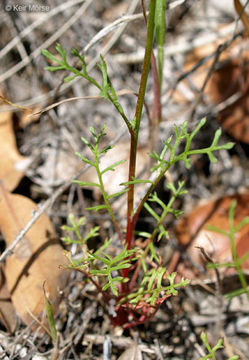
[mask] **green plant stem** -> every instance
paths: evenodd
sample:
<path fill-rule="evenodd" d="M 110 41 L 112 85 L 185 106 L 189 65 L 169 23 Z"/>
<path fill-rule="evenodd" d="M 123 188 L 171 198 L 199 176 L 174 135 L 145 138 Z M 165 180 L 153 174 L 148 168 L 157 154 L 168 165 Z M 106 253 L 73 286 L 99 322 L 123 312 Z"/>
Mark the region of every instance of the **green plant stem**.
<path fill-rule="evenodd" d="M 164 53 L 164 46 L 166 30 L 165 16 L 165 12 L 167 0 L 159 0 L 157 1 L 156 14 L 156 34 L 158 53 L 158 67 L 157 65 L 160 88 L 161 91 L 163 75 Z"/>
<path fill-rule="evenodd" d="M 150 67 L 153 44 L 155 20 L 155 12 L 156 2 L 155 0 L 151 0 L 149 6 L 149 12 L 147 28 L 147 38 L 145 51 L 144 60 L 142 71 L 140 85 L 137 102 L 135 116 L 135 139 L 137 143 L 140 126 L 141 117 L 145 94 L 148 75 Z"/>
<path fill-rule="evenodd" d="M 130 132 L 131 137 L 130 142 L 130 150 L 129 173 L 129 180 L 130 182 L 134 176 L 135 178 L 136 161 L 137 147 L 138 141 L 138 137 L 145 94 L 148 75 L 150 67 L 153 43 L 155 22 L 155 16 L 156 0 L 150 0 L 149 7 L 149 12 L 147 28 L 147 36 L 145 52 L 138 97 L 137 102 L 133 127 L 133 131 Z M 127 221 L 126 242 L 128 250 L 132 246 L 133 236 L 133 232 L 135 224 L 132 218 L 133 207 L 134 199 L 134 184 L 130 184 L 128 193 L 127 214 Z"/>
<path fill-rule="evenodd" d="M 159 79 L 158 72 L 156 64 L 156 60 L 154 55 L 152 52 L 151 63 L 153 78 L 153 86 L 154 100 L 152 109 L 151 120 L 152 126 L 158 127 L 158 125 L 161 121 L 161 116 L 162 118 L 161 111 L 161 93 Z"/>

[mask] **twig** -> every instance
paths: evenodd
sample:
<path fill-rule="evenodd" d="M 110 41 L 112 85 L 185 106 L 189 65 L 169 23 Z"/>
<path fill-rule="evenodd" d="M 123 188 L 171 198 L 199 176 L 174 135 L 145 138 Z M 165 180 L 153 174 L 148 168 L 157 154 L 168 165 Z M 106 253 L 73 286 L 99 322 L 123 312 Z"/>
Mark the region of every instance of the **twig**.
<path fill-rule="evenodd" d="M 174 55 L 181 54 L 189 52 L 194 49 L 214 42 L 221 38 L 225 37 L 231 34 L 234 38 L 234 30 L 237 23 L 233 21 L 233 23 L 220 30 L 210 34 L 210 33 L 204 35 L 198 38 L 193 39 L 191 42 L 187 40 L 179 42 L 165 48 L 165 56 L 166 58 Z M 128 54 L 117 54 L 112 56 L 113 61 L 120 63 L 118 64 L 127 63 L 141 63 L 143 59 L 144 51 L 142 47 L 138 51 Z M 237 33 L 242 30 L 242 26 L 238 25 Z M 155 51 L 155 55 L 157 56 L 157 51 Z"/>
<path fill-rule="evenodd" d="M 41 50 L 48 47 L 61 37 L 63 33 L 65 33 L 85 12 L 93 0 L 87 0 L 80 8 L 76 10 L 73 16 L 71 16 L 69 20 L 60 28 L 53 35 L 37 48 L 28 56 L 0 76 L 0 82 L 2 82 L 14 75 L 16 73 L 31 62 L 34 59 L 41 55 Z"/>
<path fill-rule="evenodd" d="M 116 20 L 107 26 L 105 27 L 95 35 L 89 43 L 85 47 L 83 51 L 84 52 L 88 51 L 89 49 L 107 35 L 111 32 L 113 31 L 121 25 L 123 25 L 135 20 L 142 19 L 144 14 L 140 13 L 139 14 L 122 16 L 122 17 Z M 133 5 L 134 3 L 133 8 L 135 7 L 134 5 L 139 1 L 137 1 L 133 3 Z"/>
<path fill-rule="evenodd" d="M 110 339 L 114 346 L 118 347 L 119 348 L 126 348 L 132 346 L 134 346 L 134 342 L 135 341 L 130 338 L 123 336 L 114 336 L 110 335 Z M 84 345 L 90 342 L 91 343 L 99 345 L 103 344 L 105 340 L 105 336 L 103 335 L 91 334 L 87 334 L 84 336 L 83 345 Z M 142 352 L 155 355 L 156 351 L 156 345 L 152 345 L 148 346 L 148 345 L 142 342 L 138 344 L 138 347 Z M 172 347 L 170 346 L 165 345 L 161 345 L 161 351 L 163 355 L 168 354 L 172 351 Z"/>
<path fill-rule="evenodd" d="M 98 61 L 100 53 L 104 57 L 116 42 L 121 35 L 128 23 L 123 23 L 120 27 L 112 36 L 108 41 L 105 46 L 101 49 L 94 59 L 87 65 L 88 72 L 92 70 Z M 29 107 L 46 102 L 50 99 L 54 97 L 54 90 L 50 90 L 47 94 L 37 96 L 37 97 L 20 102 L 17 103 L 18 106 Z M 65 83 L 61 86 L 59 91 L 58 91 L 57 95 L 61 95 L 67 90 L 71 88 L 73 84 L 80 79 L 76 79 L 69 83 Z M 136 7 L 139 0 L 131 0 L 129 9 L 128 10 L 128 15 L 130 15 L 134 12 Z M 4 106 L 0 108 L 0 112 L 9 111 L 14 111 L 15 109 L 10 106 Z M 44 45 L 44 44 L 39 47 L 40 50 Z M 84 51 L 87 46 L 82 50 Z"/>
<path fill-rule="evenodd" d="M 216 278 L 216 295 L 218 303 L 217 310 L 216 332 L 216 338 L 218 339 L 220 337 L 222 328 L 222 319 L 223 303 L 222 288 L 222 284 L 220 274 L 218 269 L 216 268 L 214 268 L 214 270 Z M 210 256 L 207 253 L 203 247 L 196 247 L 199 248 L 206 261 L 210 262 L 210 263 L 214 264 L 214 262 Z"/>
<path fill-rule="evenodd" d="M 103 48 L 99 51 L 94 59 L 89 63 L 88 68 L 91 69 L 93 68 L 99 59 L 100 55 L 105 56 L 110 50 L 119 38 L 125 29 L 128 23 L 123 23 L 120 28 L 115 32 Z M 133 14 L 136 8 L 139 1 L 140 0 L 130 0 L 130 5 L 127 12 L 127 16 Z"/>
<path fill-rule="evenodd" d="M 215 53 L 212 64 L 205 78 L 202 86 L 197 97 L 194 102 L 193 107 L 193 109 L 190 115 L 190 121 L 193 120 L 197 107 L 202 99 L 203 99 L 204 93 L 204 91 L 209 80 L 211 76 L 215 69 L 215 67 L 217 63 L 222 52 L 224 51 L 225 47 L 222 43 L 221 45 L 219 45 Z"/>
<path fill-rule="evenodd" d="M 1 51 L 0 49 L 0 59 L 8 53 L 15 46 L 19 46 L 17 45 L 21 42 L 19 41 L 24 38 L 28 35 L 34 30 L 45 22 L 46 22 L 57 14 L 69 8 L 85 1 L 86 0 L 70 0 L 65 3 L 63 3 L 53 9 L 48 13 L 44 14 L 43 16 L 39 16 L 39 18 L 30 25 L 28 26 L 11 40 L 8 43 Z"/>
<path fill-rule="evenodd" d="M 28 116 L 31 116 L 41 114 L 50 110 L 64 103 L 74 101 L 80 100 L 99 99 L 104 99 L 103 96 L 99 96 L 98 95 L 94 96 L 85 96 L 75 97 L 64 99 L 49 106 L 45 108 L 33 113 Z M 117 91 L 117 95 L 120 96 L 122 96 L 128 94 L 134 94 L 134 92 L 132 90 L 124 89 L 125 90 Z M 0 95 L 0 99 L 2 98 Z M 13 105 L 17 106 L 16 104 Z"/>

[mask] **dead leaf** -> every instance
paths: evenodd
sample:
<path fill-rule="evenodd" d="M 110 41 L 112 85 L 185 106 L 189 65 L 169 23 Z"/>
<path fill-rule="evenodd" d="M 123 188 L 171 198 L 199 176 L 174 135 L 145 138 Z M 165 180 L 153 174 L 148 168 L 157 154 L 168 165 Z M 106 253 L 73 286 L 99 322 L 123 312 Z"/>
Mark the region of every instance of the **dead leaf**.
<path fill-rule="evenodd" d="M 26 234 L 14 250 L 14 254 L 10 256 L 6 259 L 5 272 L 6 280 L 11 296 L 11 298 L 17 312 L 23 321 L 28 325 L 32 319 L 30 312 L 35 316 L 39 316 L 44 309 L 43 283 L 46 281 L 46 289 L 54 306 L 58 305 L 59 299 L 59 290 L 64 288 L 68 275 L 66 271 L 59 269 L 59 266 L 65 262 L 61 247 L 56 238 L 54 230 L 47 216 L 43 214 Z M 29 199 L 23 196 L 9 193 L 1 186 L 0 199 L 0 228 L 8 246 L 15 238 L 21 229 L 25 226 L 32 216 L 32 212 L 37 210 L 37 206 Z"/>
<path fill-rule="evenodd" d="M 228 105 L 218 114 L 217 119 L 223 128 L 235 139 L 249 144 L 249 65 L 248 58 L 244 57 L 244 58 L 226 62 L 224 65 L 220 64 L 221 68 L 213 73 L 210 79 L 210 82 L 208 87 L 208 91 L 212 100 L 215 104 L 219 104 L 231 97 L 233 95 L 240 92 L 240 98 L 231 105 Z"/>
<path fill-rule="evenodd" d="M 118 359 L 119 360 L 141 360 L 143 359 L 141 351 L 136 343 L 134 343 L 133 346 L 129 347 L 128 349 L 124 351 Z"/>
<path fill-rule="evenodd" d="M 225 131 L 237 141 L 241 141 L 245 143 L 249 143 L 249 64 L 248 39 L 235 39 L 229 48 L 222 51 L 215 66 L 216 69 L 209 78 L 203 93 L 217 106 L 223 104 L 217 115 L 217 120 Z M 190 100 L 199 95 L 197 92 L 190 92 L 187 81 L 191 81 L 196 89 L 201 90 L 209 72 L 213 64 L 214 58 L 212 58 L 190 74 L 185 82 L 181 84 L 184 92 L 180 93 L 181 87 L 176 88 L 175 100 L 184 103 L 188 103 L 190 98 Z M 215 52 L 218 48 L 227 38 L 222 38 L 213 43 L 202 46 L 195 49 L 187 56 L 184 68 L 186 72 L 191 71 L 201 60 Z M 233 95 L 238 97 L 230 103 L 226 103 Z"/>
<path fill-rule="evenodd" d="M 32 114 L 30 114 L 30 110 L 28 109 L 24 111 L 19 114 L 19 121 L 18 123 L 21 128 L 24 129 L 30 124 L 39 120 L 40 117 L 39 112 L 41 109 L 41 107 L 39 106 L 36 107 L 32 109 Z M 37 113 L 39 114 L 36 114 Z"/>
<path fill-rule="evenodd" d="M 248 36 L 249 34 L 249 20 L 248 16 L 244 10 L 243 12 L 243 7 L 240 1 L 241 0 L 234 0 L 234 6 L 236 11 L 239 17 L 240 15 L 241 17 L 241 21 L 242 21 L 245 28 L 245 31 Z"/>
<path fill-rule="evenodd" d="M 235 215 L 234 224 L 236 225 L 244 218 L 249 215 L 249 193 L 237 194 L 211 201 L 202 206 L 198 206 L 187 216 L 179 222 L 175 230 L 176 236 L 180 245 L 187 253 L 193 262 L 204 265 L 204 261 L 200 251 L 197 247 L 202 247 L 210 255 L 214 262 L 227 262 L 232 261 L 232 258 L 229 239 L 224 235 L 207 229 L 209 225 L 228 231 L 229 227 L 228 220 L 228 214 L 232 199 L 233 200 L 237 200 L 237 205 L 235 211 Z M 236 248 L 239 258 L 249 251 L 249 225 L 245 225 L 235 236 Z M 184 273 L 184 276 L 191 278 L 195 277 L 194 270 L 184 267 L 180 267 L 180 271 Z M 242 269 L 249 269 L 249 258 L 242 265 Z M 231 273 L 236 270 L 231 269 L 221 270 L 226 273 Z"/>
<path fill-rule="evenodd" d="M 20 155 L 17 149 L 12 123 L 12 119 L 11 112 L 4 112 L 0 114 L 0 157 L 1 161 L 0 174 L 0 179 L 3 183 L 6 189 L 10 191 L 14 190 L 24 175 L 27 167 L 30 161 L 29 159 Z"/>
<path fill-rule="evenodd" d="M 103 14 L 103 18 L 105 21 L 112 22 L 116 20 L 118 18 L 122 16 L 127 14 L 128 9 L 129 5 L 126 1 L 122 1 L 121 3 L 113 4 L 110 9 L 105 10 Z"/>
<path fill-rule="evenodd" d="M 4 326 L 9 333 L 14 333 L 17 323 L 17 318 L 13 304 L 12 305 L 10 294 L 8 290 L 7 285 L 5 281 L 4 276 L 0 271 L 1 278 L 0 283 L 0 321 Z"/>

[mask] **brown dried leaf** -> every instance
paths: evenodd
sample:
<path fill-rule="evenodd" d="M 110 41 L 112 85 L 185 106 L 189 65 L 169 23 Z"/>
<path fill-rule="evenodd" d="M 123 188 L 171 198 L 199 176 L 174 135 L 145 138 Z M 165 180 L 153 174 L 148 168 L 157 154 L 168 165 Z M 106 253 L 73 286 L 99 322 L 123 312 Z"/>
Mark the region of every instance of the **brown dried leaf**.
<path fill-rule="evenodd" d="M 105 10 L 103 14 L 103 18 L 105 21 L 112 22 L 116 20 L 117 18 L 122 16 L 126 14 L 128 9 L 129 5 L 126 1 L 122 1 L 121 3 L 113 4 L 110 9 Z"/>
<path fill-rule="evenodd" d="M 41 107 L 37 106 L 38 107 L 33 108 L 33 113 L 31 114 L 29 109 L 27 109 L 24 111 L 20 113 L 19 118 L 19 123 L 18 123 L 21 128 L 24 129 L 30 124 L 39 120 L 40 116 L 41 115 L 35 113 L 39 113 L 40 109 L 41 111 Z"/>
<path fill-rule="evenodd" d="M 234 222 L 236 226 L 244 217 L 249 216 L 249 193 L 237 194 L 219 199 L 215 201 L 211 201 L 204 205 L 196 207 L 190 214 L 179 222 L 175 230 L 176 235 L 180 245 L 186 250 L 192 261 L 199 264 L 203 264 L 204 260 L 199 249 L 196 247 L 202 247 L 211 257 L 216 262 L 225 262 L 232 261 L 232 258 L 229 239 L 224 235 L 208 230 L 207 226 L 213 226 L 228 231 L 229 227 L 228 222 L 228 214 L 232 199 L 233 200 L 237 200 L 237 205 L 235 211 L 235 217 Z M 236 248 L 239 258 L 249 251 L 249 225 L 245 225 L 235 236 Z M 180 270 L 184 272 L 184 276 L 193 278 L 195 276 L 192 270 L 188 273 L 186 268 Z M 249 269 L 249 258 L 242 265 L 242 269 Z M 225 273 L 229 273 L 234 271 L 231 269 Z"/>
<path fill-rule="evenodd" d="M 9 333 L 14 333 L 17 323 L 17 318 L 14 307 L 11 301 L 10 293 L 9 292 L 3 275 L 0 270 L 0 277 L 1 275 L 0 284 L 0 320 L 1 322 Z"/>
<path fill-rule="evenodd" d="M 0 114 L 0 157 L 1 161 L 0 174 L 0 179 L 4 184 L 5 188 L 10 191 L 14 190 L 21 180 L 25 173 L 26 168 L 30 160 L 20 155 L 17 149 L 15 138 L 13 130 L 11 114 L 10 112 L 4 112 Z"/>
<path fill-rule="evenodd" d="M 216 63 L 216 69 L 208 79 L 204 92 L 216 106 L 222 103 L 222 107 L 217 116 L 217 121 L 221 124 L 222 128 L 228 132 L 235 140 L 249 143 L 249 60 L 248 43 L 248 39 L 235 39 L 231 46 L 221 52 L 218 63 Z M 196 48 L 187 56 L 185 66 L 185 71 L 189 71 L 204 58 L 210 55 L 218 49 L 218 45 L 222 44 L 227 38 L 222 38 L 213 43 Z M 201 90 L 211 67 L 212 67 L 214 59 L 213 58 L 203 64 L 188 77 L 198 90 Z M 187 90 L 183 94 L 179 94 L 179 88 L 175 99 L 185 103 L 189 100 L 186 99 Z M 239 97 L 235 99 L 230 104 L 225 102 L 234 95 Z M 198 93 L 192 93 L 192 97 L 198 96 Z M 247 22 L 248 18 L 245 14 Z"/>
<path fill-rule="evenodd" d="M 128 349 L 124 351 L 118 359 L 119 360 L 142 360 L 142 353 L 137 344 L 135 343 L 134 342 L 133 346 L 129 347 Z"/>
<path fill-rule="evenodd" d="M 61 247 L 57 241 L 54 230 L 47 216 L 43 214 L 27 233 L 15 249 L 14 254 L 8 257 L 6 261 L 5 270 L 6 281 L 11 295 L 11 298 L 17 312 L 23 321 L 27 324 L 32 320 L 30 313 L 38 317 L 44 309 L 43 283 L 46 281 L 46 288 L 55 308 L 59 301 L 59 289 L 63 289 L 66 283 L 67 277 L 67 273 L 58 267 L 65 262 Z M 1 186 L 0 199 L 0 228 L 8 246 L 13 241 L 21 229 L 25 226 L 32 216 L 32 212 L 37 210 L 37 206 L 29 199 L 23 196 L 9 193 Z"/>
<path fill-rule="evenodd" d="M 222 65 L 220 69 L 214 72 L 210 79 L 208 90 L 210 97 L 215 104 L 219 104 L 226 100 L 236 93 L 240 92 L 241 94 L 238 100 L 231 105 L 227 106 L 218 114 L 217 119 L 225 130 L 235 139 L 249 144 L 249 65 L 248 55 L 245 53 L 243 58 L 227 62 Z"/>
<path fill-rule="evenodd" d="M 241 17 L 241 21 L 242 21 L 246 31 L 246 34 L 249 35 L 249 20 L 248 16 L 244 10 L 243 12 L 243 7 L 240 1 L 241 0 L 234 0 L 234 6 L 236 11 L 239 17 L 240 15 Z"/>

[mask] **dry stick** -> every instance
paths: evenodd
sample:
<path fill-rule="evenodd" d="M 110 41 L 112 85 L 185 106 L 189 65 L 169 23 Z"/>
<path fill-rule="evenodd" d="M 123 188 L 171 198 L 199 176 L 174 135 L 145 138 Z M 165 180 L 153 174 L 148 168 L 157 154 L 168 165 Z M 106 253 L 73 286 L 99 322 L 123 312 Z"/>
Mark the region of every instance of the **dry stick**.
<path fill-rule="evenodd" d="M 126 17 L 123 19 L 123 23 L 119 29 L 112 36 L 108 41 L 106 45 L 101 49 L 97 55 L 87 66 L 88 72 L 92 70 L 98 61 L 99 59 L 99 54 L 105 56 L 121 35 L 128 23 L 133 20 L 132 14 L 135 10 L 137 4 L 139 0 L 131 0 L 131 4 L 128 10 L 128 14 L 130 14 L 130 18 Z M 16 105 L 24 107 L 27 106 L 33 106 L 44 102 L 54 97 L 54 90 L 50 90 L 46 95 L 40 95 L 34 98 L 20 102 Z M 80 79 L 76 79 L 69 83 L 64 83 L 60 88 L 57 95 L 61 95 L 67 90 L 71 88 L 73 84 Z M 15 111 L 11 106 L 6 107 L 0 107 L 0 112 L 9 111 Z M 82 50 L 84 52 L 88 45 Z M 45 47 L 43 43 L 40 47 Z M 93 46 L 93 44 L 90 45 Z"/>
<path fill-rule="evenodd" d="M 120 28 L 115 32 L 107 43 L 97 54 L 86 67 L 89 73 L 95 66 L 98 61 L 99 61 L 100 55 L 105 56 L 113 46 L 119 38 L 125 29 L 128 22 L 132 21 L 138 17 L 133 14 L 137 6 L 139 0 L 131 0 L 130 5 L 128 9 L 127 16 L 117 20 L 103 29 L 99 31 L 96 35 L 84 48 L 82 52 L 85 54 L 89 48 L 94 45 L 104 37 L 102 36 L 108 35 L 112 31 L 118 26 L 122 24 Z M 65 85 L 64 78 L 57 88 L 55 93 L 53 93 L 53 97 L 58 96 L 63 93 L 66 89 L 71 87 L 73 83 L 79 81 L 79 78 L 78 78 Z"/>
<path fill-rule="evenodd" d="M 41 54 L 41 50 L 48 47 L 52 44 L 58 39 L 77 21 L 85 12 L 93 0 L 87 0 L 81 7 L 75 11 L 74 15 L 70 17 L 70 19 L 58 30 L 48 39 L 28 56 L 23 59 L 22 61 L 17 64 L 0 76 L 0 82 L 4 81 L 15 74 L 17 72 L 30 63 L 33 59 L 37 58 Z"/>
<path fill-rule="evenodd" d="M 215 53 L 215 55 L 211 66 L 207 74 L 202 86 L 196 99 L 194 102 L 193 107 L 193 109 L 190 115 L 190 119 L 188 120 L 192 121 L 196 112 L 197 107 L 202 99 L 203 99 L 204 93 L 204 91 L 209 80 L 211 76 L 215 69 L 215 67 L 217 63 L 222 52 L 226 47 L 222 44 L 220 45 L 219 45 Z"/>
<path fill-rule="evenodd" d="M 125 348 L 134 346 L 134 340 L 128 337 L 122 336 L 114 336 L 110 335 L 110 338 L 114 346 L 118 347 L 119 348 Z M 89 343 L 99 345 L 103 344 L 105 340 L 105 336 L 104 335 L 92 334 L 85 334 L 84 338 L 83 345 L 87 345 L 87 343 Z M 142 342 L 138 344 L 139 349 L 143 352 L 148 354 L 155 355 L 156 351 L 156 347 L 154 344 L 149 346 L 146 344 Z M 161 351 L 163 355 L 172 353 L 172 347 L 167 345 L 161 345 Z"/>
<path fill-rule="evenodd" d="M 177 42 L 172 45 L 165 48 L 166 52 L 166 57 L 174 56 L 174 55 L 186 53 L 194 49 L 214 42 L 221 38 L 228 36 L 226 35 L 234 34 L 236 29 L 241 32 L 242 26 L 236 21 L 231 24 L 227 25 L 224 29 L 218 30 L 214 33 L 209 34 L 209 33 L 202 36 L 196 38 L 191 42 L 187 40 Z M 129 54 L 117 54 L 112 56 L 113 60 L 121 64 L 124 63 L 138 63 L 142 62 L 144 53 L 143 47 L 137 51 Z M 154 54 L 157 54 L 156 50 Z"/>
<path fill-rule="evenodd" d="M 8 12 L 9 17 L 12 27 L 11 25 L 9 30 L 11 34 L 13 32 L 15 37 L 18 37 L 19 30 L 15 20 L 17 20 L 16 19 L 15 15 L 11 12 Z M 22 59 L 28 56 L 27 52 L 22 41 L 21 42 L 21 38 L 16 45 L 16 47 L 19 53 L 21 59 Z"/>
<path fill-rule="evenodd" d="M 61 4 L 58 6 L 50 10 L 49 13 L 44 14 L 43 16 L 39 16 L 39 18 L 30 25 L 27 27 L 13 38 L 1 51 L 0 49 L 0 59 L 8 53 L 13 47 L 18 46 L 19 43 L 21 39 L 25 38 L 27 36 L 34 30 L 45 22 L 47 22 L 50 18 L 54 17 L 57 13 L 63 12 L 65 10 L 69 8 L 85 1 L 86 0 L 70 0 L 65 3 Z"/>
<path fill-rule="evenodd" d="M 85 47 L 83 51 L 84 53 L 88 51 L 92 46 L 106 36 L 111 32 L 121 25 L 121 26 L 126 25 L 126 23 L 143 18 L 143 14 L 141 13 L 137 13 L 139 14 L 130 15 L 126 15 L 116 20 L 107 26 L 105 27 L 95 35 L 92 39 Z M 132 5 L 132 10 L 134 9 L 137 3 L 138 2 L 132 2 L 133 6 Z"/>
<path fill-rule="evenodd" d="M 217 51 L 220 49 L 216 50 L 209 55 L 205 57 L 202 59 L 189 70 L 188 71 L 183 73 L 180 75 L 172 86 L 170 90 L 173 92 L 176 88 L 178 84 L 179 83 L 190 75 L 194 73 L 196 70 L 207 62 L 212 58 L 217 56 Z M 222 46 L 222 51 L 229 47 L 232 41 L 236 39 L 237 37 L 241 36 L 242 32 L 235 33 L 235 31 L 233 31 L 233 33 L 229 39 L 221 45 L 219 46 Z M 205 80 L 202 88 L 204 89 L 208 80 L 209 80 L 210 72 L 209 72 Z M 214 60 L 213 65 L 215 65 L 216 61 L 215 62 Z M 211 72 L 213 68 L 211 66 Z M 235 27 L 236 29 L 236 25 L 235 23 Z"/>
<path fill-rule="evenodd" d="M 166 57 L 174 55 L 183 53 L 191 50 L 197 47 L 216 41 L 218 38 L 223 37 L 229 34 L 234 33 L 234 23 L 229 25 L 224 29 L 214 34 L 209 34 L 200 38 L 198 38 L 191 43 L 187 42 L 177 44 L 167 47 L 167 52 Z M 131 63 L 142 62 L 144 54 L 144 48 L 138 53 L 127 55 L 120 54 L 112 55 L 112 60 L 119 63 Z M 33 106 L 42 103 L 51 99 L 54 95 L 54 90 L 52 90 L 45 95 L 40 95 L 34 98 L 23 101 L 18 103 L 19 106 Z M 117 41 L 117 36 L 120 35 L 118 30 L 111 38 L 100 52 L 104 56 L 114 44 L 114 40 Z M 72 86 L 78 79 L 75 79 L 74 81 L 63 85 L 58 93 L 58 95 L 62 94 Z M 95 66 L 97 61 L 100 59 L 98 55 L 87 67 L 89 72 Z M 12 107 L 8 106 L 4 107 L 4 106 L 0 108 L 0 112 L 9 111 L 15 111 Z M 127 21 L 122 27 L 127 25 L 128 21 Z"/>
<path fill-rule="evenodd" d="M 102 99 L 104 99 L 103 96 L 95 95 L 97 96 L 85 96 L 75 97 L 64 99 L 49 106 L 45 108 L 31 114 L 28 116 L 32 116 L 36 115 L 41 114 L 50 110 L 64 103 L 73 101 L 82 100 Z M 132 90 L 126 89 L 124 89 L 116 92 L 117 96 L 121 96 L 129 94 L 135 94 Z M 12 105 L 16 106 L 18 105 L 14 104 Z M 2 99 L 1 95 L 0 98 L 1 99 Z"/>
<path fill-rule="evenodd" d="M 247 0 L 246 4 L 242 7 L 240 9 L 240 13 L 238 17 L 235 22 L 235 24 L 234 31 L 229 40 L 224 43 L 219 45 L 215 53 L 214 59 L 205 79 L 198 96 L 193 105 L 193 110 L 191 113 L 190 117 L 190 121 L 193 119 L 196 111 L 196 109 L 199 103 L 203 98 L 203 94 L 207 84 L 211 76 L 215 69 L 215 67 L 217 63 L 222 52 L 230 46 L 236 35 L 235 34 L 236 30 L 238 26 L 238 22 L 241 18 L 243 22 L 245 27 L 246 27 L 246 31 L 248 31 L 248 29 L 245 24 L 245 13 L 245 9 L 247 5 L 249 2 L 249 0 Z M 246 19 L 248 19 L 247 17 L 246 15 Z"/>
<path fill-rule="evenodd" d="M 246 12 L 245 11 L 247 4 L 248 6 L 249 1 L 246 2 L 243 7 L 239 0 L 234 0 L 234 6 L 239 16 L 238 19 L 242 19 L 241 20 L 245 28 L 245 32 L 248 37 L 249 33 L 249 18 Z"/>
<path fill-rule="evenodd" d="M 86 164 L 82 170 L 68 180 L 57 189 L 50 198 L 46 200 L 43 204 L 39 205 L 38 210 L 36 211 L 32 214 L 32 218 L 30 220 L 26 225 L 20 232 L 14 240 L 4 251 L 1 255 L 0 258 L 0 265 L 6 258 L 6 257 L 12 254 L 14 250 L 17 245 L 22 239 L 28 231 L 33 225 L 41 216 L 46 210 L 48 207 L 52 206 L 56 199 L 71 185 L 73 180 L 77 179 L 90 168 L 90 165 Z M 127 130 L 126 131 L 126 127 L 113 141 L 110 145 L 114 145 L 123 137 Z M 100 156 L 101 157 L 104 155 Z"/>
<path fill-rule="evenodd" d="M 56 190 L 52 196 L 41 205 L 39 206 L 38 210 L 34 212 L 32 217 L 31 219 L 24 228 L 20 232 L 12 243 L 5 249 L 0 257 L 0 263 L 2 263 L 6 258 L 8 256 L 12 254 L 14 249 L 17 245 L 20 242 L 27 232 L 32 226 L 40 217 L 50 205 L 52 205 L 57 198 L 59 196 L 70 186 L 71 182 L 74 179 L 71 179 L 63 184 L 63 185 Z M 76 178 L 86 171 L 89 167 L 86 166 L 77 176 Z"/>
<path fill-rule="evenodd" d="M 216 341 L 220 337 L 222 329 L 222 319 L 223 303 L 222 288 L 222 284 L 219 270 L 216 268 L 214 268 L 214 270 L 216 278 L 216 296 L 218 301 L 217 312 L 216 331 Z M 214 264 L 214 262 L 210 256 L 208 255 L 203 247 L 196 247 L 199 248 L 202 254 L 206 261 L 210 262 L 210 263 Z"/>
<path fill-rule="evenodd" d="M 129 19 L 128 15 L 130 16 L 130 20 L 129 21 L 132 21 L 133 19 L 131 15 L 133 14 L 138 4 L 139 0 L 130 0 L 130 4 L 127 12 L 127 16 L 126 18 L 127 22 L 124 21 L 124 22 L 120 27 L 112 36 L 105 46 L 103 47 L 101 51 L 99 51 L 95 58 L 90 62 L 88 66 L 89 70 L 93 68 L 98 61 L 101 53 L 102 56 L 105 56 L 110 50 L 119 38 L 125 29 L 128 23 L 128 18 Z M 86 46 L 83 51 L 84 52 L 87 47 L 88 46 Z M 91 47 L 93 45 L 92 43 Z"/>

